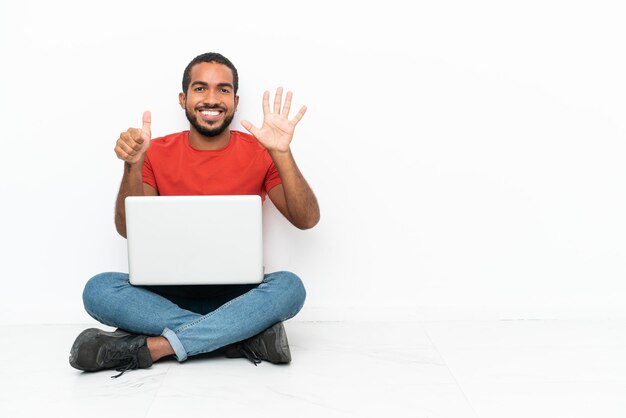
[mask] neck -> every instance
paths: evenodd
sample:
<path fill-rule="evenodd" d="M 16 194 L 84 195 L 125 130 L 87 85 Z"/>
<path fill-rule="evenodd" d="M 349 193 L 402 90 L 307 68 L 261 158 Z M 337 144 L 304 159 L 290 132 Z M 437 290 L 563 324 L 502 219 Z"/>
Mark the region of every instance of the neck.
<path fill-rule="evenodd" d="M 230 138 L 230 130 L 227 129 L 219 135 L 212 137 L 205 136 L 200 133 L 191 125 L 189 133 L 189 142 L 192 147 L 201 150 L 219 150 L 225 148 L 229 144 Z"/>

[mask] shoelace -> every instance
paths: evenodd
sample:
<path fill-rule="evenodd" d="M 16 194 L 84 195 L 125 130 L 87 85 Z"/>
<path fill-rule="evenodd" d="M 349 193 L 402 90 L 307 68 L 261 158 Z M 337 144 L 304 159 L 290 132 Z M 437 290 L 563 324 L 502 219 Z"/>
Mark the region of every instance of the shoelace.
<path fill-rule="evenodd" d="M 119 366 L 115 370 L 121 373 L 114 376 L 111 376 L 111 378 L 117 378 L 123 375 L 126 371 L 138 368 L 139 362 L 137 356 L 127 352 L 113 351 L 107 351 L 104 355 L 104 362 L 106 363 L 110 361 L 120 361 Z"/>
<path fill-rule="evenodd" d="M 121 376 L 127 371 L 133 369 L 137 369 L 138 367 L 138 361 L 136 357 L 132 357 L 128 363 L 124 366 L 116 369 L 116 371 L 121 372 L 115 376 L 111 376 L 111 378 L 117 378 Z"/>
<path fill-rule="evenodd" d="M 248 345 L 240 344 L 237 348 L 244 356 L 256 366 L 260 363 L 262 362 L 262 358 L 260 354 L 251 347 Z"/>

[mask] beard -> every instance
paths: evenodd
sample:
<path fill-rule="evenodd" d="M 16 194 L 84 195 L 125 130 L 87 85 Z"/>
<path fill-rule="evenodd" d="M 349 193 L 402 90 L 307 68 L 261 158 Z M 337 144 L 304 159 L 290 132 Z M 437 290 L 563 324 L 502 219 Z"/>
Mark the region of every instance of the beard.
<path fill-rule="evenodd" d="M 197 119 L 196 114 L 192 113 L 185 107 L 185 113 L 188 120 L 193 127 L 202 135 L 208 137 L 214 137 L 219 135 L 225 131 L 229 126 L 234 118 L 234 114 L 226 116 L 223 122 L 219 126 L 211 127 L 207 127 L 201 126 Z"/>

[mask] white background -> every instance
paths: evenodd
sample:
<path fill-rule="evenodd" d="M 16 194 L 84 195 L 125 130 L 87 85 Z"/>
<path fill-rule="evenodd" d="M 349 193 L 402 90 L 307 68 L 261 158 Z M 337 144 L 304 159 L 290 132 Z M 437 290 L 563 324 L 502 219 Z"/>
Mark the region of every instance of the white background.
<path fill-rule="evenodd" d="M 217 50 L 235 62 L 240 74 L 240 117 L 261 123 L 261 92 L 281 85 L 294 91 L 295 109 L 305 103 L 310 108 L 297 129 L 292 152 L 321 202 L 322 220 L 313 231 L 297 231 L 269 205 L 265 206 L 267 264 L 270 270 L 285 269 L 299 273 L 308 288 L 308 299 L 301 319 L 383 318 L 550 318 L 626 316 L 626 229 L 625 146 L 626 130 L 626 15 L 620 1 L 492 1 L 382 2 L 204 1 L 158 2 L 145 0 L 97 2 L 32 0 L 3 2 L 0 6 L 1 77 L 0 226 L 1 277 L 0 322 L 88 322 L 80 297 L 85 280 L 101 271 L 126 271 L 125 241 L 116 234 L 113 224 L 114 201 L 123 169 L 112 148 L 120 132 L 140 125 L 143 110 L 152 110 L 154 137 L 185 129 L 189 126 L 177 101 L 184 66 L 197 54 Z"/>

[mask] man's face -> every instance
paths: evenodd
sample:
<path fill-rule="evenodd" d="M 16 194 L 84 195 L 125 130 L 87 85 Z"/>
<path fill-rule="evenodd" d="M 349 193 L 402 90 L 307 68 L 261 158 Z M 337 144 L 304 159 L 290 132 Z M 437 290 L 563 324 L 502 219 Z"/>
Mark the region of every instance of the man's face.
<path fill-rule="evenodd" d="M 234 93 L 232 70 L 223 64 L 213 63 L 200 63 L 193 66 L 190 73 L 191 77 L 190 83 L 186 94 L 181 93 L 179 97 L 180 103 L 183 108 L 190 123 L 202 136 L 213 137 L 219 135 L 228 128 L 234 117 L 238 102 L 238 97 Z"/>

